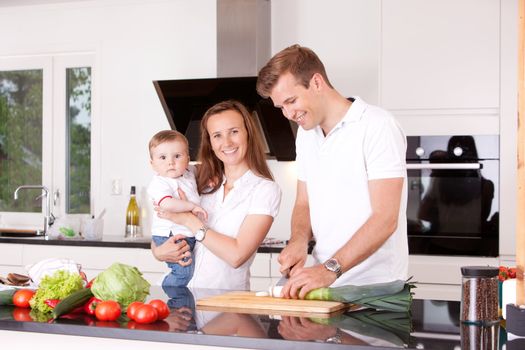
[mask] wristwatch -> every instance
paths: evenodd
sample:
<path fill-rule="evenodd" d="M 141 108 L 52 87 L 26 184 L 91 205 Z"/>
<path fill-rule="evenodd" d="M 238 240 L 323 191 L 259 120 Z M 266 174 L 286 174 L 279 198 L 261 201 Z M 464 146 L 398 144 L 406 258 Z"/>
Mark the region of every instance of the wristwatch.
<path fill-rule="evenodd" d="M 342 273 L 341 266 L 338 261 L 334 258 L 330 258 L 323 264 L 326 269 L 328 270 L 336 273 L 336 278 L 338 278 L 340 277 Z"/>
<path fill-rule="evenodd" d="M 206 226 L 204 226 L 197 230 L 197 231 L 195 234 L 195 239 L 200 242 L 204 239 L 209 228 Z"/>

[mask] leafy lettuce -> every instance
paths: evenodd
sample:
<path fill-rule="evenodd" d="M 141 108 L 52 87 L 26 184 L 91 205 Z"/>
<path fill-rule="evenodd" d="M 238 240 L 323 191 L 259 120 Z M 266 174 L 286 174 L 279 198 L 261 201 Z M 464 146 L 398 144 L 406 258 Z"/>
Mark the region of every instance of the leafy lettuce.
<path fill-rule="evenodd" d="M 102 300 L 113 300 L 118 302 L 121 306 L 123 310 L 126 310 L 128 305 L 135 301 L 144 301 L 149 293 L 150 284 L 142 277 L 142 273 L 135 267 L 119 263 L 114 263 L 107 269 L 99 274 L 96 278 L 91 287 L 93 294 L 98 298 Z"/>
<path fill-rule="evenodd" d="M 64 270 L 57 270 L 52 275 L 48 275 L 42 278 L 37 291 L 30 301 L 31 308 L 37 311 L 45 314 L 51 312 L 52 308 L 45 304 L 45 300 L 52 299 L 63 299 L 72 293 L 83 288 L 83 281 L 79 273 L 74 273 Z"/>

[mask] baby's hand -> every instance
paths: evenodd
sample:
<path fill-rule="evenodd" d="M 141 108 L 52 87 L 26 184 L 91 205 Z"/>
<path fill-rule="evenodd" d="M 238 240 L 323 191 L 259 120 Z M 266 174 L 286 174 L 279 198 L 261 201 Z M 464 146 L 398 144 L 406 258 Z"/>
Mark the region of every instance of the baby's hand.
<path fill-rule="evenodd" d="M 198 217 L 201 221 L 207 221 L 207 212 L 202 208 L 198 206 L 196 206 L 192 209 L 192 213 Z"/>

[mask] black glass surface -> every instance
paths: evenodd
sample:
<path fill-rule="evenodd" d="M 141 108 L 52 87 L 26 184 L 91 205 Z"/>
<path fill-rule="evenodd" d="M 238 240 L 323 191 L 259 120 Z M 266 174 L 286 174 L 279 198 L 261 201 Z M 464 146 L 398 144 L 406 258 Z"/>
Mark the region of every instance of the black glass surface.
<path fill-rule="evenodd" d="M 410 254 L 462 255 L 469 256 L 498 256 L 499 252 L 499 159 L 498 136 L 486 135 L 479 136 L 458 135 L 448 136 L 408 137 L 407 159 L 408 191 L 407 213 L 409 244 Z M 420 166 L 414 169 L 411 165 Z"/>
<path fill-rule="evenodd" d="M 28 309 L 22 309 L 9 306 L 0 306 L 0 329 L 32 331 L 48 333 L 79 335 L 183 343 L 204 344 L 261 349 L 271 348 L 304 349 L 317 349 L 324 345 L 330 346 L 334 341 L 360 348 L 372 348 L 449 349 L 460 348 L 463 340 L 471 342 L 484 341 L 481 336 L 487 337 L 486 330 L 469 327 L 462 329 L 459 319 L 460 305 L 457 301 L 413 300 L 411 313 L 400 313 L 367 309 L 332 315 L 305 315 L 301 317 L 297 315 L 275 314 L 260 311 L 247 313 L 231 309 L 209 311 L 203 310 L 196 306 L 196 301 L 201 298 L 226 292 L 211 290 L 190 290 L 186 288 L 169 288 L 151 287 L 149 299 L 161 299 L 167 302 L 172 311 L 167 319 L 150 324 L 139 324 L 123 317 L 114 322 L 98 322 L 94 317 L 82 314 L 65 319 L 49 320 L 44 317 L 38 318 Z M 499 328 L 491 330 L 496 342 L 500 341 Z M 467 334 L 468 338 L 461 338 L 463 333 Z"/>
<path fill-rule="evenodd" d="M 235 78 L 220 78 L 154 81 L 153 83 L 171 127 L 173 129 L 185 134 L 189 142 L 191 159 L 196 160 L 197 153 L 200 142 L 200 121 L 206 110 L 215 104 L 224 100 L 233 99 L 242 102 L 257 119 L 260 124 L 268 146 L 268 155 L 282 161 L 290 161 L 295 160 L 295 137 L 291 124 L 282 114 L 281 110 L 274 107 L 271 100 L 261 98 L 256 91 L 256 85 L 257 77 L 237 77 Z"/>

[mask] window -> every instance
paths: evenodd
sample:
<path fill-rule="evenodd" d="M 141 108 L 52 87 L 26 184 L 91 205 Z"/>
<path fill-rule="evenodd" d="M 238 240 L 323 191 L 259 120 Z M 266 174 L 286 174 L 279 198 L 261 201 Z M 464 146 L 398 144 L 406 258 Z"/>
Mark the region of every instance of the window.
<path fill-rule="evenodd" d="M 91 142 L 91 67 L 78 67 L 76 68 L 67 68 L 66 72 L 67 82 L 66 87 L 67 93 L 66 97 L 67 149 L 67 158 L 66 167 L 67 171 L 66 186 L 66 212 L 79 214 L 90 212 L 90 194 Z"/>
<path fill-rule="evenodd" d="M 15 201 L 13 197 L 14 190 L 21 184 L 42 184 L 42 105 L 43 69 L 28 69 L 26 70 L 18 70 L 0 71 L 0 211 L 41 212 L 41 205 L 30 198 L 26 192 L 20 194 L 19 200 Z"/>
<path fill-rule="evenodd" d="M 43 205 L 40 190 L 20 190 L 18 200 L 14 201 L 13 193 L 19 185 L 42 185 L 47 187 L 52 197 L 52 212 L 57 216 L 76 214 L 87 214 L 91 213 L 92 174 L 92 87 L 93 57 L 89 54 L 62 55 L 15 58 L 0 58 L 0 226 L 33 226 L 40 228 L 43 221 L 42 215 Z"/>

